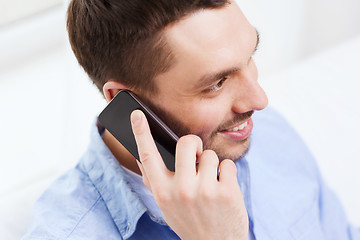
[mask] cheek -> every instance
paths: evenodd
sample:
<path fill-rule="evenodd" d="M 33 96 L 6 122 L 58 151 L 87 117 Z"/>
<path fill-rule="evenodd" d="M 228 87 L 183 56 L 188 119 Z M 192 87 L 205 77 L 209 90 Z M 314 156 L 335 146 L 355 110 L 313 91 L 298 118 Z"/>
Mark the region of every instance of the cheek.
<path fill-rule="evenodd" d="M 203 138 L 203 139 L 207 138 L 227 119 L 227 115 L 229 108 L 226 103 L 222 96 L 211 99 L 202 99 L 198 98 L 194 99 L 176 97 L 157 102 L 157 105 L 167 112 L 183 126 L 187 129 L 188 132 L 195 134 Z M 168 104 L 164 105 L 165 101 Z"/>
<path fill-rule="evenodd" d="M 194 134 L 201 136 L 206 137 L 212 134 L 220 125 L 223 121 L 225 117 L 224 106 L 218 106 L 216 101 L 211 103 L 207 102 L 206 104 L 201 101 L 196 104 L 193 104 L 186 109 L 183 113 L 183 119 L 185 120 L 185 124 L 189 127 Z"/>

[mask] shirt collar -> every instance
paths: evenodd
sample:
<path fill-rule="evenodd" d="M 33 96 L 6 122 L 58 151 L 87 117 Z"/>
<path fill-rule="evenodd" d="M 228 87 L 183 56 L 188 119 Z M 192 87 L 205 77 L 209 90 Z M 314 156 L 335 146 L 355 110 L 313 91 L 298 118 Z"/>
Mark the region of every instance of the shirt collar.
<path fill-rule="evenodd" d="M 135 233 L 137 223 L 142 215 L 147 212 L 152 220 L 162 225 L 167 225 L 162 216 L 160 208 L 157 205 L 151 192 L 143 183 L 141 176 L 121 166 L 117 160 L 105 144 L 99 133 L 101 129 L 97 120 L 91 130 L 91 140 L 87 151 L 86 156 L 82 162 L 83 167 L 88 174 L 90 178 L 102 197 L 116 225 L 124 239 L 127 239 Z M 245 157 L 236 161 L 235 162 L 239 173 L 245 171 L 241 164 L 246 162 Z M 242 179 L 238 179 L 241 187 Z M 247 193 L 242 193 L 246 195 Z"/>
<path fill-rule="evenodd" d="M 160 210 L 156 204 L 152 194 L 143 183 L 141 176 L 122 167 L 103 141 L 98 131 L 97 124 L 93 124 L 91 132 L 91 140 L 86 155 L 83 159 L 82 166 L 87 173 L 102 197 L 114 221 L 122 236 L 126 239 L 130 237 L 135 232 L 137 223 L 141 216 L 147 211 L 152 220 L 164 225 L 165 223 Z"/>

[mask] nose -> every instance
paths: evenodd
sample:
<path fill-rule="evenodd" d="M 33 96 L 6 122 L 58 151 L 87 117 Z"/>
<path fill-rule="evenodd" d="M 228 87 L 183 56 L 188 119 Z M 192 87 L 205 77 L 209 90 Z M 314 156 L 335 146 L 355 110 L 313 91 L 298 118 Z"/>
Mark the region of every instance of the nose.
<path fill-rule="evenodd" d="M 234 94 L 234 98 L 232 110 L 237 113 L 242 113 L 254 110 L 261 110 L 265 108 L 268 104 L 268 100 L 267 96 L 265 92 L 260 85 L 257 78 L 257 70 L 254 64 L 255 69 L 249 69 L 244 73 L 242 75 L 236 88 L 234 88 L 235 93 Z"/>
<path fill-rule="evenodd" d="M 260 85 L 258 81 L 255 82 L 255 83 L 250 86 L 252 87 L 248 89 L 248 95 L 247 97 L 249 101 L 249 108 L 251 108 L 253 110 L 261 110 L 265 108 L 268 104 L 268 98 L 265 92 L 261 86 Z"/>

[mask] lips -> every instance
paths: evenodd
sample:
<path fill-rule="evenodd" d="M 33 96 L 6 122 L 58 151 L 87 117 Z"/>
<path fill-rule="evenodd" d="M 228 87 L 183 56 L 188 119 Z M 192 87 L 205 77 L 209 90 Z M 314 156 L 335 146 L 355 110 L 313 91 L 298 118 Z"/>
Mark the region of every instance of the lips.
<path fill-rule="evenodd" d="M 234 126 L 234 127 L 229 128 L 223 131 L 237 131 L 242 130 L 247 126 L 249 118 L 248 120 L 247 118 L 247 120 Z"/>
<path fill-rule="evenodd" d="M 238 124 L 226 129 L 219 132 L 221 134 L 225 137 L 235 141 L 242 141 L 248 138 L 249 137 L 253 127 L 253 123 L 251 118 L 248 118 L 248 119 L 239 123 Z"/>

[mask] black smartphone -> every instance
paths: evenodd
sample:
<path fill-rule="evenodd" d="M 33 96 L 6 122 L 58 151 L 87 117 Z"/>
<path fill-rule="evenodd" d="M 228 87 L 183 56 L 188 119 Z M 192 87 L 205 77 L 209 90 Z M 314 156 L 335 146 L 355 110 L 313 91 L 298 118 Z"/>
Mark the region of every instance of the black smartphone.
<path fill-rule="evenodd" d="M 176 144 L 179 138 L 162 120 L 158 117 L 133 93 L 129 91 L 122 90 L 112 99 L 100 114 L 98 119 L 103 126 L 127 149 L 136 159 L 140 161 L 136 142 L 133 134 L 130 120 L 130 116 L 133 111 L 137 109 L 141 110 L 145 115 L 149 124 L 152 136 L 166 166 L 171 171 L 175 172 L 175 154 Z"/>

